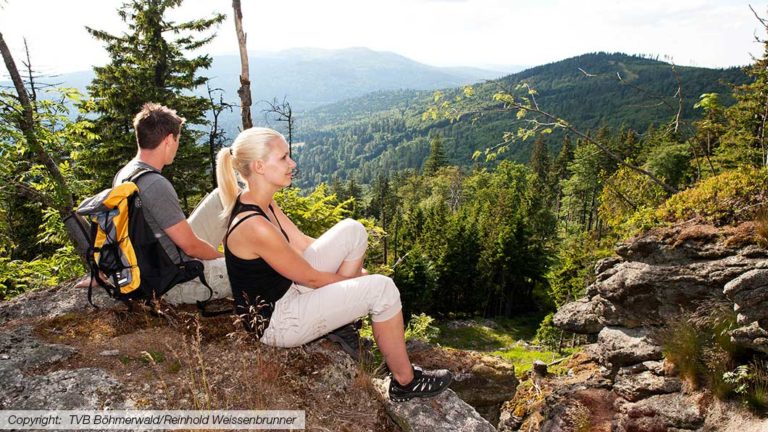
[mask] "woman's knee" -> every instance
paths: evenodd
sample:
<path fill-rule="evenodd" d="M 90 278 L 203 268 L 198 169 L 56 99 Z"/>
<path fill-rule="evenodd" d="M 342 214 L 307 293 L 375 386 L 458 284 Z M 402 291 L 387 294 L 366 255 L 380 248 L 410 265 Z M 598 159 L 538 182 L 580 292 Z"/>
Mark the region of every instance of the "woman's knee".
<path fill-rule="evenodd" d="M 389 277 L 381 275 L 371 275 L 366 278 L 372 278 L 372 283 L 375 285 L 377 292 L 371 308 L 372 321 L 384 321 L 390 318 L 402 308 L 401 304 L 400 293 L 393 280 Z"/>
<path fill-rule="evenodd" d="M 349 218 L 347 218 L 338 223 L 339 227 L 343 230 L 345 238 L 349 241 L 349 255 L 356 259 L 363 256 L 368 246 L 368 233 L 366 229 L 359 221 Z"/>
<path fill-rule="evenodd" d="M 364 238 L 367 242 L 368 233 L 364 225 L 358 221 L 350 218 L 346 218 L 338 223 L 343 227 L 343 229 L 348 232 L 356 238 Z"/>
<path fill-rule="evenodd" d="M 395 301 L 399 302 L 400 298 L 399 290 L 392 279 L 387 276 L 376 274 L 372 275 L 364 276 L 367 278 L 371 278 L 378 290 L 379 297 L 380 297 L 389 301 Z"/>

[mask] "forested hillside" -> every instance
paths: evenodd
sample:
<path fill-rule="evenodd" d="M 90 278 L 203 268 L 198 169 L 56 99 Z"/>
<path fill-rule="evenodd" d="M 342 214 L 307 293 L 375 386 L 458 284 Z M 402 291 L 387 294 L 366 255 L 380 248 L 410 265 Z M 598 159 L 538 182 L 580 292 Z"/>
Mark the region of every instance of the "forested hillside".
<path fill-rule="evenodd" d="M 301 174 L 299 185 L 309 187 L 338 175 L 343 179 L 354 175 L 361 183 L 370 183 L 377 173 L 413 168 L 420 169 L 428 154 L 430 135 L 441 134 L 446 155 L 451 163 L 466 167 L 473 165 L 473 152 L 497 145 L 505 132 L 518 130 L 519 123 L 514 112 L 498 112 L 501 102 L 493 102 L 493 94 L 525 82 L 538 92 L 537 101 L 541 108 L 570 122 L 585 132 L 605 126 L 617 130 L 623 127 L 642 133 L 651 125 L 669 124 L 681 109 L 680 123 L 690 131 L 690 121 L 700 117 L 702 112 L 693 108 L 702 93 L 719 92 L 721 103 L 726 106 L 732 103 L 729 84 L 743 84 L 747 78 L 741 69 L 733 68 L 723 70 L 674 66 L 665 62 L 621 54 L 589 54 L 534 68 L 497 80 L 476 84 L 473 113 L 456 122 L 443 119 L 423 119 L 423 115 L 433 103 L 433 92 L 406 91 L 378 92 L 313 110 L 296 118 L 296 140 L 305 143 L 297 153 Z M 523 163 L 529 159 L 532 141 L 514 143 L 503 157 Z M 556 133 L 544 139 L 551 151 L 558 151 L 563 135 Z M 461 89 L 443 90 L 447 101 L 461 95 Z M 682 90 L 682 99 L 677 98 L 678 89 Z"/>

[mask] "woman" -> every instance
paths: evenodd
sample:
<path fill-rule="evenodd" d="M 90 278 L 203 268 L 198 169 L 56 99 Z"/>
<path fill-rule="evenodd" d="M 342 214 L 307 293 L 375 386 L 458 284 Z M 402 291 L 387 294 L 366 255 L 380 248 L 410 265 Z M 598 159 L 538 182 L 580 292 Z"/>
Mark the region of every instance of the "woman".
<path fill-rule="evenodd" d="M 367 233 L 360 223 L 347 218 L 317 239 L 304 235 L 272 199 L 276 191 L 291 184 L 295 162 L 289 157 L 289 148 L 282 134 L 267 128 L 251 128 L 240 133 L 231 147 L 222 149 L 217 156 L 217 178 L 224 210 L 222 216 L 228 219 L 228 230 L 224 242 L 226 263 L 238 315 L 254 309 L 259 322 L 253 327 L 262 342 L 273 346 L 292 347 L 309 342 L 366 314 L 371 314 L 374 337 L 393 376 L 389 389 L 390 399 L 398 401 L 435 395 L 447 388 L 452 378 L 450 372 L 444 370 L 427 372 L 412 366 L 407 355 L 404 337 L 404 326 L 399 292 L 390 278 L 380 275 L 364 275 L 362 267 L 367 241 Z M 241 192 L 237 182 L 237 174 L 248 185 Z"/>

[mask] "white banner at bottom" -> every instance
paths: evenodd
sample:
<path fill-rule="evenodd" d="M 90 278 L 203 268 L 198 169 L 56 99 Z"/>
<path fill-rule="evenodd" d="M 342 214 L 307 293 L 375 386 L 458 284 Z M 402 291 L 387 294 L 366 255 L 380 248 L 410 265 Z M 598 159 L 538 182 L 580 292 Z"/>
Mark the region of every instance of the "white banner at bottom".
<path fill-rule="evenodd" d="M 297 410 L 115 410 L 111 411 L 95 410 L 0 410 L 0 430 L 94 430 L 167 430 L 190 429 L 225 429 L 229 430 L 246 429 L 289 429 L 300 430 L 305 428 L 305 411 Z"/>

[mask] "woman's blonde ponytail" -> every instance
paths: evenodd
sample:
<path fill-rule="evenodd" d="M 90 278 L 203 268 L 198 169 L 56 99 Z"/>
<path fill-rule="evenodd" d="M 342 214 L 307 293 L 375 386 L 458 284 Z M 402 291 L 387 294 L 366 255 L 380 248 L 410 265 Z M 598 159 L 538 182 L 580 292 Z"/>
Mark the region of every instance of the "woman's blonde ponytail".
<path fill-rule="evenodd" d="M 224 147 L 218 152 L 216 166 L 216 176 L 218 185 L 220 192 L 220 198 L 224 208 L 220 216 L 224 220 L 228 219 L 233 208 L 236 198 L 240 191 L 237 181 L 237 177 L 233 165 L 233 156 L 231 147 Z"/>

